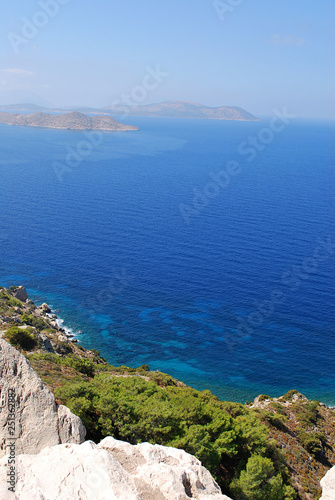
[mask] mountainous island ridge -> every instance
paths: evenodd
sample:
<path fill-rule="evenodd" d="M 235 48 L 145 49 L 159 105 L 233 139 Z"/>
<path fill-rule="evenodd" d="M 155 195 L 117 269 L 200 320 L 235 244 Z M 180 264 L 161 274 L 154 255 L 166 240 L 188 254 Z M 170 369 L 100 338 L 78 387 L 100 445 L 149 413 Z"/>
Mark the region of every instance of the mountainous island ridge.
<path fill-rule="evenodd" d="M 121 100 L 115 104 L 98 108 L 84 106 L 80 107 L 59 108 L 61 107 L 49 108 L 30 103 L 22 104 L 0 105 L 0 111 L 32 112 L 41 111 L 48 112 L 61 113 L 65 111 L 69 112 L 74 111 L 91 114 L 101 114 L 124 115 L 137 116 L 160 117 L 183 118 L 211 119 L 222 120 L 247 121 L 258 121 L 258 118 L 242 108 L 237 106 L 226 106 L 212 107 L 192 102 L 177 100 L 164 101 L 159 103 L 145 104 L 130 104 Z"/>
<path fill-rule="evenodd" d="M 20 126 L 47 128 L 71 130 L 90 130 L 113 131 L 133 131 L 140 130 L 135 126 L 122 124 L 110 116 L 103 116 L 99 115 L 89 116 L 77 111 L 61 114 L 53 114 L 39 111 L 31 114 L 22 114 L 7 112 L 0 112 L 0 123 L 11 125 Z"/>

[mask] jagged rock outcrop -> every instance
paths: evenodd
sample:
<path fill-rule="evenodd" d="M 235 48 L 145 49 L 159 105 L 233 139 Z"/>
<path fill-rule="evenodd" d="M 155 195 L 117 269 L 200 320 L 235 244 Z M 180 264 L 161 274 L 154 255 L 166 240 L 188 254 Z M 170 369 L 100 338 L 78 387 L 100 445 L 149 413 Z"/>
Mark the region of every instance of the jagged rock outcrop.
<path fill-rule="evenodd" d="M 23 286 L 18 286 L 13 293 L 13 296 L 19 300 L 23 302 L 24 302 L 28 299 L 28 295 L 25 287 Z"/>
<path fill-rule="evenodd" d="M 36 309 L 38 309 L 43 313 L 51 313 L 51 309 L 50 308 L 46 303 L 41 303 L 43 304 Z"/>
<path fill-rule="evenodd" d="M 17 482 L 15 495 L 6 489 L 6 458 L 0 460 L 0 498 L 4 500 L 22 499 L 57 500 L 187 500 L 191 498 L 202 500 L 230 500 L 227 496 L 221 494 L 220 490 L 210 474 L 196 458 L 181 450 L 147 443 L 133 445 L 107 437 L 98 446 L 89 440 L 82 445 L 68 444 L 45 448 L 39 455 L 20 455 L 17 459 L 17 469 L 21 478 Z"/>
<path fill-rule="evenodd" d="M 320 482 L 322 489 L 322 496 L 319 500 L 335 500 L 335 467 L 334 465 L 321 480 Z"/>
<path fill-rule="evenodd" d="M 6 453 L 6 442 L 11 438 L 8 427 L 9 417 L 9 396 L 15 392 L 15 423 L 16 453 L 38 454 L 44 447 L 65 443 L 83 443 L 86 431 L 80 419 L 72 413 L 67 407 L 57 404 L 53 395 L 41 380 L 23 355 L 5 341 L 0 338 L 0 457 Z"/>

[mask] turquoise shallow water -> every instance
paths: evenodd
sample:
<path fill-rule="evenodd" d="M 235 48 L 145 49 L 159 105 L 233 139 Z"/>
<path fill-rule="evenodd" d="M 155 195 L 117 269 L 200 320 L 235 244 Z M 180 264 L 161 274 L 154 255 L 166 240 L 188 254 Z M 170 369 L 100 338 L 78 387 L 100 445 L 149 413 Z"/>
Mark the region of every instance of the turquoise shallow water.
<path fill-rule="evenodd" d="M 335 404 L 334 341 L 334 153 L 331 145 L 334 129 L 333 124 L 294 122 L 278 135 L 250 162 L 237 151 L 239 144 L 250 135 L 257 134 L 267 123 L 158 119 L 132 117 L 129 122 L 140 126 L 141 132 L 103 134 L 103 140 L 86 155 L 73 162 L 60 181 L 52 167 L 55 160 L 65 165 L 66 155 L 78 151 L 81 142 L 89 140 L 81 132 L 29 129 L 0 125 L 1 145 L 0 227 L 1 231 L 0 282 L 5 285 L 25 284 L 34 300 L 48 302 L 75 332 L 84 346 L 97 348 L 111 363 L 137 366 L 146 362 L 153 369 L 165 371 L 198 388 L 211 390 L 222 398 L 244 401 L 264 392 L 277 395 L 294 388 L 330 404 Z M 229 161 L 237 162 L 239 170 L 225 187 L 213 188 L 213 176 L 225 170 Z"/>

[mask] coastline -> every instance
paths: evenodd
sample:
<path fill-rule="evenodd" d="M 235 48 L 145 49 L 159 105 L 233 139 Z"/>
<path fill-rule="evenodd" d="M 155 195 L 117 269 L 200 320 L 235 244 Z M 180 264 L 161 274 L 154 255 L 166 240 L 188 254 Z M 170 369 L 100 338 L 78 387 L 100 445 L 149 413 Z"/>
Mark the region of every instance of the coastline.
<path fill-rule="evenodd" d="M 76 343 L 84 348 L 88 350 L 93 349 L 100 351 L 99 346 L 85 347 L 85 341 L 81 343 L 80 334 L 83 334 L 83 331 L 67 325 L 66 320 L 59 316 L 59 309 L 52 306 L 50 306 L 51 313 L 46 314 L 58 327 L 60 332 L 70 341 Z M 280 391 L 276 390 L 277 396 L 273 396 L 273 392 L 269 388 L 264 385 L 263 390 L 254 390 L 255 398 L 259 396 L 260 393 L 269 393 L 274 399 L 279 398 L 281 394 L 285 392 L 284 389 L 280 394 Z M 198 390 L 210 390 L 214 395 L 217 392 L 211 388 L 211 386 L 205 378 L 203 381 L 203 387 L 194 387 Z M 335 409 L 335 404 L 324 403 L 318 396 L 314 398 L 309 397 L 309 399 L 316 399 L 327 408 L 332 410 Z M 222 401 L 233 401 L 238 403 L 245 404 L 246 401 L 237 401 L 228 397 L 217 397 Z M 39 308 L 45 302 L 40 299 L 34 302 Z M 300 393 L 304 394 L 309 392 L 308 390 L 300 389 Z M 108 354 L 103 353 L 108 362 Z M 146 361 L 150 367 L 150 360 L 146 360 Z M 197 383 L 189 385 L 193 387 L 197 385 Z M 124 366 L 128 366 L 126 362 Z"/>
<path fill-rule="evenodd" d="M 308 387 L 302 387 L 296 384 L 280 387 L 269 386 L 265 382 L 261 384 L 245 384 L 237 379 L 233 382 L 216 381 L 209 372 L 194 374 L 179 370 L 177 366 L 166 366 L 166 362 L 154 365 L 151 359 L 143 357 L 139 362 L 135 363 L 125 357 L 120 361 L 113 356 L 113 352 L 106 349 L 105 337 L 98 337 L 99 326 L 95 323 L 94 315 L 90 314 L 89 317 L 81 316 L 84 312 L 76 311 L 75 303 L 62 299 L 61 295 L 55 295 L 32 289 L 28 289 L 29 295 L 38 307 L 45 302 L 50 303 L 51 314 L 56 315 L 58 331 L 68 340 L 88 350 L 97 350 L 112 366 L 138 366 L 146 362 L 152 369 L 169 374 L 189 386 L 201 391 L 209 390 L 222 401 L 229 401 L 244 404 L 253 400 L 260 394 L 268 394 L 275 398 L 279 397 L 292 388 L 296 388 L 309 399 L 321 401 L 329 409 L 335 408 L 334 395 L 328 392 L 322 395 L 321 391 Z M 94 333 L 94 326 L 98 330 Z"/>
<path fill-rule="evenodd" d="M 227 400 L 221 400 L 208 390 L 200 391 L 161 371 L 151 370 L 146 364 L 133 368 L 110 365 L 96 349 L 86 350 L 72 335 L 71 330 L 55 308 L 40 300 L 35 303 L 30 300 L 24 286 L 12 286 L 8 289 L 1 287 L 0 298 L 1 349 L 5 352 L 16 352 L 30 367 L 53 395 L 57 404 L 64 405 L 77 417 L 82 419 L 88 434 L 88 439 L 98 442 L 108 436 L 135 444 L 142 441 L 178 448 L 197 456 L 216 477 L 226 494 L 231 492 L 232 476 L 226 476 L 224 471 L 230 459 L 230 444 L 227 451 L 227 457 L 222 456 L 221 447 L 227 436 L 232 431 L 239 464 L 245 468 L 245 447 L 239 438 L 239 432 L 246 433 L 244 438 L 252 446 L 259 446 L 259 431 L 262 436 L 261 440 L 272 457 L 273 444 L 281 450 L 291 472 L 284 477 L 287 484 L 295 485 L 297 490 L 308 492 L 319 487 L 319 482 L 329 469 L 324 462 L 324 456 L 330 462 L 335 461 L 334 409 L 317 401 L 312 401 L 296 390 L 290 390 L 278 398 L 262 394 L 244 405 Z M 203 434 L 206 433 L 206 448 L 211 449 L 223 467 L 220 473 L 203 450 Z M 192 428 L 197 428 L 202 438 L 192 442 Z M 259 430 L 254 435 L 247 430 L 251 427 Z M 22 381 L 18 375 L 18 389 L 22 389 Z M 273 455 L 273 467 L 278 463 Z M 180 437 L 175 441 L 175 432 Z M 210 438 L 213 431 L 215 439 Z"/>

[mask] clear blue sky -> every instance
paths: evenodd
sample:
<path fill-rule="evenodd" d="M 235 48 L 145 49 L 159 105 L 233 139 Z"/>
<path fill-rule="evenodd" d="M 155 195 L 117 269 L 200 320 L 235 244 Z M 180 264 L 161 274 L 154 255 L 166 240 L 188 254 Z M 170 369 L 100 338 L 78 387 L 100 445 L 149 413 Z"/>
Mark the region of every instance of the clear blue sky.
<path fill-rule="evenodd" d="M 41 102 L 46 101 L 58 106 L 84 105 L 95 106 L 107 105 L 141 85 L 147 73 L 147 67 L 155 68 L 158 64 L 162 71 L 170 74 L 150 90 L 146 90 L 138 103 L 147 103 L 173 99 L 198 102 L 212 106 L 238 105 L 259 116 L 270 115 L 273 107 L 287 106 L 289 111 L 301 117 L 335 118 L 334 92 L 334 38 L 335 0 L 221 0 L 222 12 L 230 5 L 236 5 L 219 17 L 211 0 L 17 0 L 10 2 L 2 1 L 0 59 L 0 103 L 9 103 L 18 100 Z M 23 17 L 44 25 L 29 39 L 22 35 Z M 35 16 L 47 1 L 58 2 L 56 15 Z M 21 36 L 13 45 L 13 34 Z"/>

